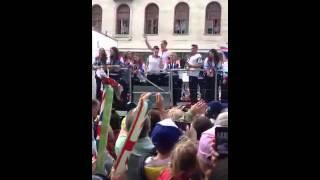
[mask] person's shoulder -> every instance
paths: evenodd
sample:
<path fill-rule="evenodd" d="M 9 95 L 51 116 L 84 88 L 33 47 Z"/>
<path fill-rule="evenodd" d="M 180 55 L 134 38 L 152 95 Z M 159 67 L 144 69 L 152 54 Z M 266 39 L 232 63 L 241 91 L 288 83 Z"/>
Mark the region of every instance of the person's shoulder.
<path fill-rule="evenodd" d="M 211 136 L 215 135 L 215 127 L 211 127 L 211 128 L 203 132 L 202 135 Z"/>
<path fill-rule="evenodd" d="M 196 53 L 198 54 L 195 54 L 189 57 L 192 58 L 196 58 L 194 59 L 201 58 L 202 57 L 200 53 Z"/>
<path fill-rule="evenodd" d="M 145 165 L 149 165 L 152 161 L 153 163 L 153 157 L 152 156 L 148 156 L 148 158 L 147 156 L 144 162 L 145 162 Z"/>
<path fill-rule="evenodd" d="M 159 174 L 158 180 L 165 180 L 170 179 L 171 175 L 171 172 L 169 168 L 167 168 L 163 169 L 160 173 L 160 176 Z"/>
<path fill-rule="evenodd" d="M 196 59 L 196 54 L 194 55 L 190 55 L 189 59 Z"/>

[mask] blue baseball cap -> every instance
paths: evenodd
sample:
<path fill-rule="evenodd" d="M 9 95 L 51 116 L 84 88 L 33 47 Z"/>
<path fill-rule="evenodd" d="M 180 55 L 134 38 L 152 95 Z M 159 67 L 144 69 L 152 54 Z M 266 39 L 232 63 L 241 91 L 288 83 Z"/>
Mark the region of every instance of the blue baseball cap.
<path fill-rule="evenodd" d="M 211 118 L 215 118 L 220 114 L 222 110 L 228 107 L 228 104 L 226 103 L 222 103 L 218 101 L 212 101 L 208 103 L 207 114 L 208 117 Z"/>
<path fill-rule="evenodd" d="M 156 149 L 168 150 L 172 149 L 179 139 L 182 134 L 181 130 L 180 130 L 174 122 L 170 119 L 166 119 L 157 123 L 154 128 L 151 134 L 151 138 L 154 145 L 155 145 Z"/>

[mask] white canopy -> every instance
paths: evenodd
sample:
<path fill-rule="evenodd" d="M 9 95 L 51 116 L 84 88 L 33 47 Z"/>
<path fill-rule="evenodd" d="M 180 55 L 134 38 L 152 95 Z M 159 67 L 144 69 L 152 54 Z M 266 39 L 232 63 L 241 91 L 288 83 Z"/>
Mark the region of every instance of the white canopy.
<path fill-rule="evenodd" d="M 114 46 L 115 47 L 117 47 L 118 44 L 117 41 L 107 36 L 102 34 L 95 31 L 92 31 L 92 59 L 94 62 L 94 56 L 95 58 L 98 54 L 99 48 L 103 48 L 106 50 L 108 57 L 110 54 L 109 49 Z"/>

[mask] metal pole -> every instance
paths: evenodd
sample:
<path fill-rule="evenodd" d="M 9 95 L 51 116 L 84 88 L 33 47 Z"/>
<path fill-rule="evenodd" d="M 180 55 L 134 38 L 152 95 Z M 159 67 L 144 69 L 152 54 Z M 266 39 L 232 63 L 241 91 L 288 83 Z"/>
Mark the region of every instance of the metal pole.
<path fill-rule="evenodd" d="M 134 91 L 133 94 L 138 94 L 147 93 L 145 91 Z M 170 95 L 170 92 L 152 92 L 155 93 L 166 94 Z"/>
<path fill-rule="evenodd" d="M 142 76 L 144 80 L 148 82 L 152 85 L 158 89 L 162 91 L 166 91 L 165 90 L 155 84 L 146 78 L 147 77 Z"/>
<path fill-rule="evenodd" d="M 169 80 L 169 84 L 170 98 L 170 105 L 173 106 L 173 80 L 172 75 L 173 71 L 171 70 L 170 69 Z"/>
<path fill-rule="evenodd" d="M 217 73 L 218 75 L 217 70 L 215 70 L 215 83 L 214 81 L 215 85 L 214 96 L 214 100 L 217 101 L 217 94 L 218 88 L 217 85 L 218 87 L 217 78 Z"/>
<path fill-rule="evenodd" d="M 129 95 L 130 93 L 129 98 L 129 102 L 132 102 L 132 73 L 131 69 L 127 69 L 129 70 Z"/>

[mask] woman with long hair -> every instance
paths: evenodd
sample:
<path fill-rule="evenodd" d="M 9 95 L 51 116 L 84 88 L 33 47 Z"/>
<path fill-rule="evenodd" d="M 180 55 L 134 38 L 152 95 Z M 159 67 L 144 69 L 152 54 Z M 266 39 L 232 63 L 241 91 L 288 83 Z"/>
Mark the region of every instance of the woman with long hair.
<path fill-rule="evenodd" d="M 110 60 L 108 64 L 113 65 L 122 65 L 121 61 L 120 60 L 120 56 L 118 48 L 114 47 L 111 47 L 110 50 Z"/>
<path fill-rule="evenodd" d="M 215 77 L 216 65 L 218 65 L 220 60 L 217 50 L 213 49 L 210 49 L 208 53 L 208 57 L 205 59 L 204 64 L 204 74 L 206 86 L 206 94 L 205 98 L 206 102 L 210 102 L 210 101 L 214 100 L 215 90 Z"/>
<path fill-rule="evenodd" d="M 120 69 L 125 66 L 121 60 L 120 54 L 118 48 L 114 47 L 111 47 L 110 50 L 110 61 L 108 61 L 109 74 L 110 78 L 111 78 L 117 81 L 122 86 L 123 90 L 120 96 L 120 99 L 114 98 L 114 103 L 113 107 L 117 109 L 124 109 L 126 102 L 127 104 L 128 96 L 128 84 L 125 79 L 123 71 L 123 70 Z"/>
<path fill-rule="evenodd" d="M 102 94 L 100 91 L 101 87 L 101 79 L 97 76 L 96 72 L 97 74 L 96 70 L 101 68 L 101 66 L 105 66 L 107 63 L 107 54 L 104 48 L 100 48 L 99 50 L 99 54 L 98 55 L 95 59 L 94 63 L 93 64 L 93 68 L 95 71 L 96 87 L 96 99 L 100 100 L 101 102 Z"/>
<path fill-rule="evenodd" d="M 120 68 L 123 67 L 123 63 L 121 62 L 120 57 L 119 50 L 115 47 L 111 47 L 110 50 L 110 59 L 107 64 L 109 65 L 109 67 L 110 73 L 109 73 L 111 78 L 119 82 L 120 84 L 121 72 Z"/>

